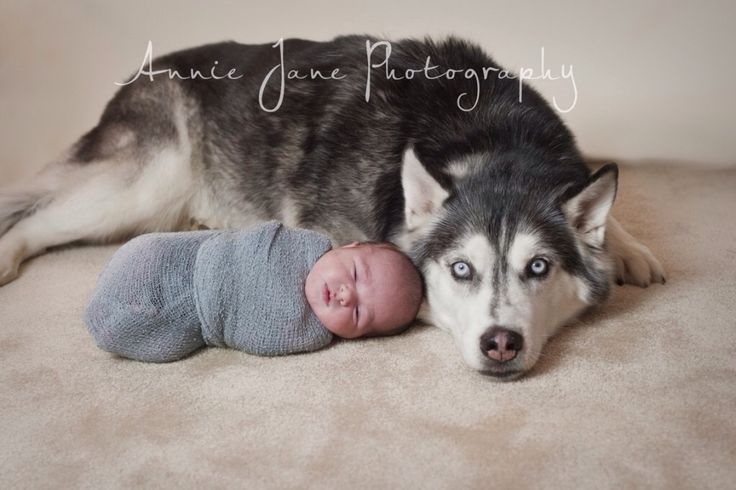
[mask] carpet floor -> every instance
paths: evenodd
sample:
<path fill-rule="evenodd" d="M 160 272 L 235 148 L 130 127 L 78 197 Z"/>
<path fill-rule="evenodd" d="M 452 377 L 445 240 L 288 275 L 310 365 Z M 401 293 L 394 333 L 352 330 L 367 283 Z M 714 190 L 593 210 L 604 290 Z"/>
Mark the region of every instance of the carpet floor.
<path fill-rule="evenodd" d="M 632 286 L 616 287 L 609 302 L 560 332 L 548 345 L 540 362 L 528 376 L 510 383 L 497 383 L 466 368 L 448 335 L 433 327 L 417 326 L 401 336 L 339 343 L 316 353 L 278 358 L 260 358 L 225 349 L 206 349 L 180 362 L 158 365 L 118 359 L 95 348 L 80 317 L 98 274 L 117 246 L 64 247 L 25 263 L 18 280 L 0 289 L 0 488 L 121 488 L 125 487 L 230 488 L 634 488 L 735 488 L 736 468 L 736 171 L 657 167 L 623 167 L 615 216 L 660 257 L 668 272 L 668 284 L 641 289 Z"/>

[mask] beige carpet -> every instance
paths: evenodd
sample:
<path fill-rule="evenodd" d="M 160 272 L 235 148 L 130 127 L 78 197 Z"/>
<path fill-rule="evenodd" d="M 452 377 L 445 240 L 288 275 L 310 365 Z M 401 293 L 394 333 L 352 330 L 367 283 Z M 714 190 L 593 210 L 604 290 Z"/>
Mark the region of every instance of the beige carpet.
<path fill-rule="evenodd" d="M 518 381 L 500 385 L 465 368 L 448 335 L 436 329 L 421 326 L 399 337 L 341 343 L 318 353 L 272 359 L 254 357 L 233 351 L 210 349 L 179 363 L 152 365 L 117 359 L 95 348 L 80 318 L 99 271 L 116 247 L 66 248 L 32 260 L 23 267 L 20 279 L 0 289 L 0 488 L 119 488 L 156 487 L 185 488 L 389 488 L 735 488 L 736 470 L 736 171 L 624 168 L 616 215 L 661 257 L 670 275 L 666 286 L 616 288 L 611 302 L 554 338 L 534 373 Z"/>

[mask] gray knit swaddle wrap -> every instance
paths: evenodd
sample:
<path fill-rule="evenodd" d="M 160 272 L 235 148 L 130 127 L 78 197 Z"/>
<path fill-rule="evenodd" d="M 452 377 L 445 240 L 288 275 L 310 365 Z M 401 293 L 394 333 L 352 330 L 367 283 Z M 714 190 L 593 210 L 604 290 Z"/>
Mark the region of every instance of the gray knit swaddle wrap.
<path fill-rule="evenodd" d="M 312 231 L 287 228 L 277 222 L 268 222 L 246 230 L 230 231 L 197 231 L 177 233 L 155 233 L 139 236 L 121 247 L 100 275 L 97 287 L 87 307 L 84 319 L 95 341 L 100 348 L 125 357 L 150 362 L 166 362 L 179 359 L 206 345 L 233 348 L 260 355 L 278 355 L 315 350 L 330 344 L 333 336 L 321 323 L 308 305 L 303 291 L 307 274 L 316 261 L 332 247 L 328 238 Z"/>

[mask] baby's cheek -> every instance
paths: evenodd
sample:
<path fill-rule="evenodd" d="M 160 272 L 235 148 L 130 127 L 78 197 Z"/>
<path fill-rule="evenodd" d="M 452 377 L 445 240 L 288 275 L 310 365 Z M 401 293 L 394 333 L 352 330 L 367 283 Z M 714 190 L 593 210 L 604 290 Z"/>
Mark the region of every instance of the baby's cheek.
<path fill-rule="evenodd" d="M 331 331 L 339 335 L 341 332 L 342 323 L 339 317 L 333 312 L 326 308 L 322 312 L 322 314 L 318 316 L 321 322 Z"/>
<path fill-rule="evenodd" d="M 320 309 L 315 310 L 315 313 L 318 318 L 323 324 L 329 328 L 330 328 L 330 318 L 326 310 L 320 308 Z"/>
<path fill-rule="evenodd" d="M 351 316 L 341 311 L 337 312 L 333 311 L 330 316 L 330 324 L 325 324 L 332 332 L 343 338 L 354 338 L 357 333 L 353 324 Z"/>

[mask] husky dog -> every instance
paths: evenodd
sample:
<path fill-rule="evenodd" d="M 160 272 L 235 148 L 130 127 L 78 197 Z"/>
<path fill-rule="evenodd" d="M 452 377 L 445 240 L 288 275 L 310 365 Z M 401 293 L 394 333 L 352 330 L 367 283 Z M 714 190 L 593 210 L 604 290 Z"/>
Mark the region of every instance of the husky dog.
<path fill-rule="evenodd" d="M 193 220 L 210 228 L 240 228 L 270 219 L 327 233 L 336 245 L 355 240 L 391 240 L 409 252 L 426 277 L 426 300 L 420 318 L 451 333 L 467 366 L 500 379 L 511 379 L 533 367 L 545 343 L 558 327 L 607 297 L 611 279 L 643 286 L 665 278 L 658 260 L 608 215 L 617 190 L 617 167 L 611 163 L 590 174 L 569 130 L 537 92 L 494 70 L 481 80 L 467 77 L 388 76 L 388 65 L 402 75 L 426 67 L 482 71 L 497 66 L 479 47 L 459 39 L 397 41 L 381 48 L 386 64 L 365 62 L 374 38 L 347 35 L 326 43 L 286 39 L 280 47 L 224 42 L 181 51 L 153 60 L 152 72 L 122 87 L 107 105 L 97 126 L 80 138 L 60 160 L 47 166 L 34 181 L 0 192 L 0 285 L 16 278 L 20 262 L 53 246 L 79 241 L 98 243 L 126 238 L 143 232 L 183 230 Z M 239 78 L 173 77 L 171 73 L 214 73 L 213 62 L 224 72 L 235 69 Z M 480 97 L 472 111 L 457 104 L 477 91 Z M 371 75 L 370 101 L 366 101 L 366 78 Z M 316 73 L 338 73 L 339 77 L 305 76 Z"/>

